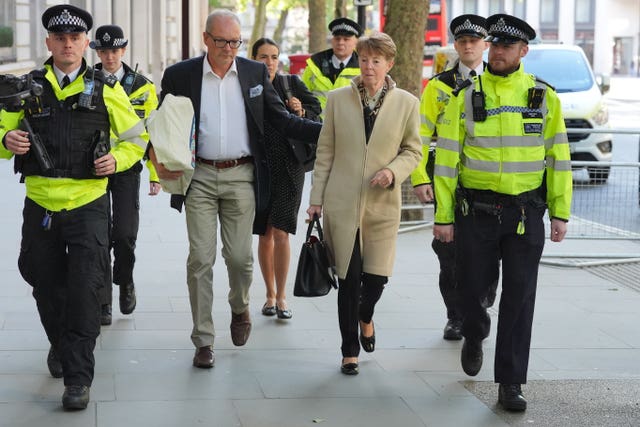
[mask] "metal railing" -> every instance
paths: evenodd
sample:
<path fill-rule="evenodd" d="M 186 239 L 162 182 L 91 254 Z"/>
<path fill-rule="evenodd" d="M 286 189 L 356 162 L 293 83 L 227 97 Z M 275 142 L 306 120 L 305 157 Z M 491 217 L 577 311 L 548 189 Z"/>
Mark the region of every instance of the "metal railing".
<path fill-rule="evenodd" d="M 573 177 L 574 182 L 571 220 L 566 239 L 615 240 L 640 241 L 640 158 L 638 162 L 600 162 L 572 161 Z M 433 205 L 410 203 L 402 206 L 402 210 L 422 210 L 423 220 L 401 221 L 400 234 L 431 227 L 433 223 Z M 640 134 L 640 129 L 595 129 L 569 128 L 567 133 L 605 133 L 631 135 Z M 620 254 L 621 257 L 640 256 L 640 252 L 630 254 Z"/>

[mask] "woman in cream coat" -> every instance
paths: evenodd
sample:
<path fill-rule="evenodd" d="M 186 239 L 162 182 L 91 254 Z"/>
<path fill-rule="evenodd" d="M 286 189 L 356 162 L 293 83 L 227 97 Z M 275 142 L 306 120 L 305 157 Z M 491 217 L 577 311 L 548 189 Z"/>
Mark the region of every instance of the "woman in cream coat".
<path fill-rule="evenodd" d="M 421 157 L 419 102 L 417 98 L 405 91 L 396 87 L 395 83 L 387 74 L 393 65 L 396 48 L 391 38 L 382 32 L 359 38 L 357 46 L 361 75 L 353 79 L 351 86 L 334 90 L 329 93 L 322 130 L 319 138 L 308 213 L 310 217 L 323 215 L 324 234 L 334 259 L 339 279 L 338 310 L 343 355 L 341 370 L 346 375 L 358 374 L 358 357 L 361 343 L 364 351 L 371 352 L 375 350 L 375 331 L 372 319 L 374 308 L 392 271 L 401 209 L 401 184 L 417 165 Z"/>

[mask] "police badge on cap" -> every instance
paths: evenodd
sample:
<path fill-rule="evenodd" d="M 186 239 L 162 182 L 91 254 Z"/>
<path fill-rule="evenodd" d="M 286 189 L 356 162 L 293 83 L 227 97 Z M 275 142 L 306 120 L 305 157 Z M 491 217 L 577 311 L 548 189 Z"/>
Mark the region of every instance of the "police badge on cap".
<path fill-rule="evenodd" d="M 116 25 L 104 25 L 97 28 L 95 35 L 95 40 L 90 42 L 90 47 L 97 50 L 110 49 L 116 49 L 126 47 L 128 43 L 128 39 L 125 38 L 122 28 Z"/>
<path fill-rule="evenodd" d="M 359 37 L 362 33 L 362 29 L 357 23 L 350 19 L 342 17 L 344 18 L 338 18 L 330 22 L 328 27 L 331 32 L 333 36 L 339 35 L 346 36 L 352 36 Z"/>
<path fill-rule="evenodd" d="M 48 33 L 73 33 L 88 32 L 92 27 L 93 22 L 92 17 L 88 12 L 72 5 L 57 5 L 49 8 L 42 14 L 42 23 Z"/>
<path fill-rule="evenodd" d="M 453 19 L 450 24 L 450 30 L 454 37 L 454 39 L 464 36 L 470 36 L 480 38 L 484 38 L 487 36 L 486 23 L 486 19 L 480 16 L 472 14 L 464 14 L 466 15 L 461 15 Z"/>
<path fill-rule="evenodd" d="M 493 43 L 512 44 L 521 41 L 527 43 L 536 37 L 536 31 L 524 21 L 511 15 L 503 14 L 497 14 L 487 17 L 488 37 L 484 40 Z"/>

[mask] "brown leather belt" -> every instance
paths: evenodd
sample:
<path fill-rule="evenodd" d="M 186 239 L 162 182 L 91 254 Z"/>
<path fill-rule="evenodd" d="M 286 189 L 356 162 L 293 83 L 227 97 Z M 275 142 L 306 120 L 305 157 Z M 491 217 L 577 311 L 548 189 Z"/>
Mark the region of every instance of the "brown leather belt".
<path fill-rule="evenodd" d="M 210 160 L 197 157 L 196 161 L 204 164 L 212 166 L 218 169 L 224 169 L 234 167 L 239 165 L 248 163 L 253 162 L 253 156 L 245 156 L 247 157 L 242 157 L 238 159 L 224 160 Z"/>

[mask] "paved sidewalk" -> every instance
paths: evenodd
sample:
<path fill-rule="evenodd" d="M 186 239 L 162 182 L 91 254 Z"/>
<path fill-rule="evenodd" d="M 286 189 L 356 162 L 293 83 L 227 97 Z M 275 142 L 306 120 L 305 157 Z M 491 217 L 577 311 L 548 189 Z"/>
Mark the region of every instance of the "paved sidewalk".
<path fill-rule="evenodd" d="M 340 355 L 335 292 L 318 299 L 287 298 L 295 316 L 289 322 L 261 316 L 265 288 L 256 261 L 251 306 L 254 330 L 246 347 L 236 348 L 230 342 L 226 276 L 221 257 L 214 270 L 215 293 L 214 316 L 217 329 L 215 368 L 206 371 L 191 367 L 193 349 L 189 338 L 191 323 L 185 280 L 186 234 L 183 216 L 168 208 L 168 195 L 150 198 L 144 185 L 141 191 L 142 215 L 135 274 L 139 304 L 133 315 L 122 316 L 115 305 L 113 326 L 104 327 L 96 348 L 96 374 L 87 411 L 66 414 L 61 407 L 62 381 L 49 377 L 45 361 L 49 345 L 41 327 L 29 288 L 16 271 L 24 190 L 5 161 L 0 170 L 3 207 L 0 224 L 0 426 L 197 426 L 290 427 L 309 426 L 481 426 L 532 425 L 536 426 L 639 425 L 640 293 L 582 270 L 542 266 L 541 270 L 530 363 L 530 384 L 524 387 L 530 409 L 522 415 L 507 414 L 496 407 L 496 386 L 492 383 L 496 309 L 492 309 L 493 333 L 485 342 L 485 363 L 478 377 L 470 378 L 462 372 L 459 361 L 460 343 L 443 341 L 444 309 L 437 286 L 438 262 L 429 247 L 431 228 L 399 235 L 396 269 L 376 311 L 377 350 L 373 354 L 361 353 L 361 374 L 347 378 L 339 372 Z M 293 281 L 295 261 L 304 233 L 301 214 L 299 233 L 292 240 L 292 263 L 289 283 Z M 546 251 L 557 251 L 560 245 L 586 245 L 574 242 L 548 244 Z"/>

